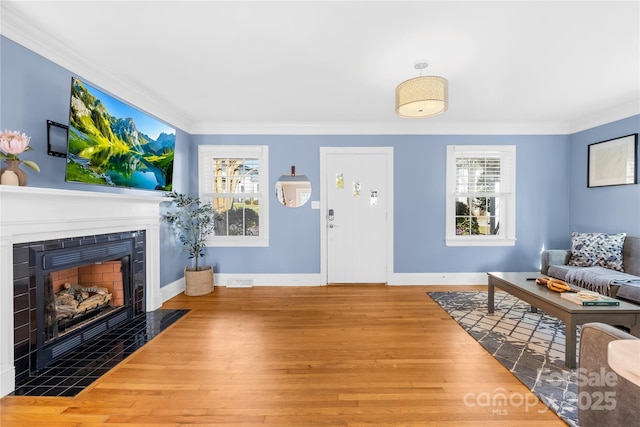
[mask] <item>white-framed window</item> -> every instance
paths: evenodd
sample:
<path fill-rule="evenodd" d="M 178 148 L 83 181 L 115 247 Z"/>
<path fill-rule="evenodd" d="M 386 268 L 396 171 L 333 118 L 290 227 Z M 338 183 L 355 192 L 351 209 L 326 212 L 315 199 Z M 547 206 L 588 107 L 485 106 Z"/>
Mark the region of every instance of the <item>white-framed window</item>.
<path fill-rule="evenodd" d="M 214 234 L 207 243 L 211 246 L 269 246 L 269 226 L 268 207 L 269 203 L 268 176 L 268 146 L 200 145 L 198 153 L 199 165 L 199 197 L 203 200 L 212 202 L 217 215 Z"/>
<path fill-rule="evenodd" d="M 515 242 L 515 205 L 516 147 L 512 145 L 462 145 L 460 146 L 447 146 L 446 183 L 446 227 L 445 238 L 447 246 L 513 246 Z"/>

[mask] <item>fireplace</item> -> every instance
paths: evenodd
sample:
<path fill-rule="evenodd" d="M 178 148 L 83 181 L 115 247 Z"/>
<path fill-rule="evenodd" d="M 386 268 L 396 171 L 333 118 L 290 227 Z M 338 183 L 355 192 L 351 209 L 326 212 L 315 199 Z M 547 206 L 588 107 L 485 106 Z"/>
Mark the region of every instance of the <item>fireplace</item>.
<path fill-rule="evenodd" d="M 38 309 L 38 317 L 41 317 L 43 343 L 61 339 L 88 324 L 130 305 L 129 255 L 118 259 L 104 261 L 100 260 L 87 264 L 58 271 L 43 273 L 37 282 L 38 295 L 43 295 L 42 299 L 43 303 Z"/>
<path fill-rule="evenodd" d="M 79 346 L 90 342 L 109 330 L 118 326 L 144 311 L 145 271 L 144 230 L 126 232 L 14 244 L 14 309 L 14 335 L 16 378 L 18 382 L 42 369 Z M 28 269 L 20 267 L 28 261 Z M 29 283 L 28 289 L 20 285 Z"/>
<path fill-rule="evenodd" d="M 80 338 L 90 340 L 90 335 L 114 323 L 119 323 L 124 312 L 135 317 L 138 313 L 151 312 L 161 307 L 163 298 L 160 287 L 159 223 L 161 203 L 170 200 L 154 192 L 129 192 L 125 194 L 29 187 L 0 186 L 0 286 L 0 397 L 15 391 L 16 377 L 49 362 L 38 362 L 37 342 L 39 337 L 54 359 L 66 349 L 61 343 L 71 337 L 76 340 L 79 329 L 88 334 Z M 50 331 L 46 332 L 44 316 L 39 322 L 33 301 L 37 301 L 39 292 L 44 299 L 44 287 L 39 291 L 36 283 L 35 258 L 64 254 L 63 259 L 76 256 L 54 251 L 93 244 L 95 249 L 113 251 L 111 244 L 120 240 L 132 242 L 132 254 L 127 255 L 118 250 L 100 260 L 92 258 L 73 265 L 59 265 L 53 269 L 46 260 L 42 280 L 60 285 L 63 276 L 73 277 L 74 272 L 64 271 L 78 267 L 78 271 L 90 265 L 116 264 L 123 281 L 122 290 L 115 288 L 111 293 L 109 304 L 93 313 L 85 313 L 62 325 L 49 326 Z M 59 289 L 52 287 L 46 296 L 54 298 Z M 85 287 L 108 287 L 89 284 L 78 284 Z M 122 306 L 118 298 L 122 294 Z"/>

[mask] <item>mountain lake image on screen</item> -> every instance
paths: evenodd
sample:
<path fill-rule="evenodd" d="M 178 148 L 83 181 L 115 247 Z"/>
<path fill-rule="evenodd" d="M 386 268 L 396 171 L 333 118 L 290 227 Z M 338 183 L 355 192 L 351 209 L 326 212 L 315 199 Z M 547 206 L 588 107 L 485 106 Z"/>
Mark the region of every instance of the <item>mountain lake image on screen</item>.
<path fill-rule="evenodd" d="M 175 129 L 124 102 L 117 99 L 73 77 L 71 87 L 69 126 L 67 148 L 66 181 L 90 184 L 164 191 L 170 191 L 172 187 L 173 166 L 175 149 Z"/>

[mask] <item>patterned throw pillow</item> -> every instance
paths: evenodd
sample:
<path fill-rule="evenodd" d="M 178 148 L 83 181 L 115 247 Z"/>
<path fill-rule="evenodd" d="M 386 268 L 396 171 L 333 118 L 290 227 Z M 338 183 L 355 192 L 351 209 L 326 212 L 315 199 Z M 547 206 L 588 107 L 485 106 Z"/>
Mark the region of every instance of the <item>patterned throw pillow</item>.
<path fill-rule="evenodd" d="M 575 232 L 571 233 L 572 241 L 571 256 L 568 265 L 585 267 L 594 266 L 599 266 L 618 271 L 623 271 L 623 257 L 622 252 L 626 233 L 609 234 L 599 233 L 580 233 Z"/>

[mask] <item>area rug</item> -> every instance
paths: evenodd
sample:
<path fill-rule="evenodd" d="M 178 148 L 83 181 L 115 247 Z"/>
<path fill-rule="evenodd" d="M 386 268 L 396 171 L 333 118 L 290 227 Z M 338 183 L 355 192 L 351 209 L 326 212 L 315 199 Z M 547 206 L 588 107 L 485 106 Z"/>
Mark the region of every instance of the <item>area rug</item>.
<path fill-rule="evenodd" d="M 568 369 L 564 364 L 565 344 L 565 323 L 539 310 L 535 313 L 530 312 L 530 305 L 505 292 L 495 292 L 495 309 L 493 314 L 488 314 L 487 292 L 428 292 L 429 296 L 435 301 L 476 340 L 504 366 L 508 369 L 544 403 L 570 426 L 578 426 L 578 402 L 577 371 Z"/>

